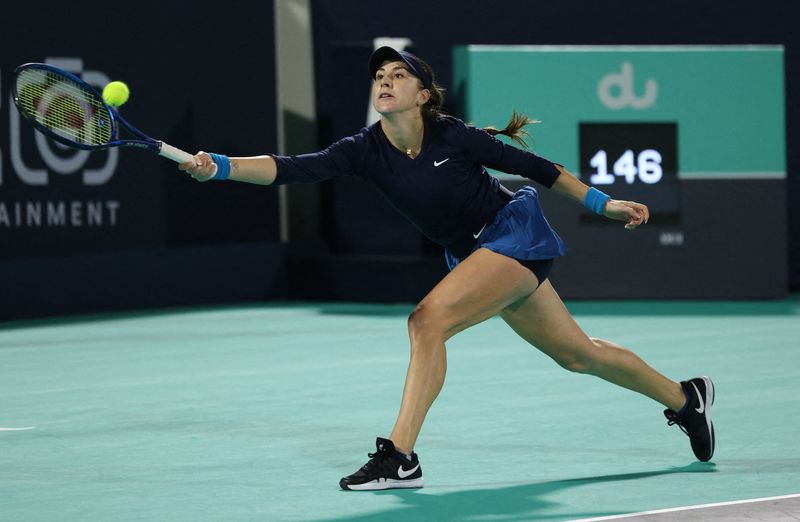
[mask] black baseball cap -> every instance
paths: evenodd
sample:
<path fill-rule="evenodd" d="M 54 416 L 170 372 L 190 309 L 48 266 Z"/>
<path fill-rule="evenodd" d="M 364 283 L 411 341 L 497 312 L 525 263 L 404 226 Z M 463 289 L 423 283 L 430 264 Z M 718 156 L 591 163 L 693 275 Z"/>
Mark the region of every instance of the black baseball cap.
<path fill-rule="evenodd" d="M 404 63 L 412 74 L 419 78 L 426 89 L 432 89 L 432 84 L 431 77 L 422 66 L 419 58 L 412 54 L 405 51 L 398 51 L 386 45 L 375 50 L 372 54 L 369 60 L 369 72 L 373 80 L 377 71 L 385 61 L 400 61 Z"/>

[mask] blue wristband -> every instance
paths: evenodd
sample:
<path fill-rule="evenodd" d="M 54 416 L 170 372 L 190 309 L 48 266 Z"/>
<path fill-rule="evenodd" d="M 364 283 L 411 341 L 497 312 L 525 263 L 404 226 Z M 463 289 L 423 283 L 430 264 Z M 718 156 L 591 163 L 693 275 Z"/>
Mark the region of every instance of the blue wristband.
<path fill-rule="evenodd" d="M 603 215 L 606 203 L 610 200 L 610 196 L 595 188 L 591 187 L 584 198 L 583 205 L 597 214 Z"/>
<path fill-rule="evenodd" d="M 217 171 L 212 179 L 219 180 L 225 180 L 229 178 L 230 172 L 230 161 L 228 157 L 222 154 L 208 153 L 217 166 Z"/>

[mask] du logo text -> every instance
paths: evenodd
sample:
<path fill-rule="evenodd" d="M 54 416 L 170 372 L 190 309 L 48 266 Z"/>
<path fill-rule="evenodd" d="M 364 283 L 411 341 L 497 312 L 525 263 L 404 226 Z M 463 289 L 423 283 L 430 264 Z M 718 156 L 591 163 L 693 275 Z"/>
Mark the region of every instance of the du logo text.
<path fill-rule="evenodd" d="M 638 96 L 635 91 L 634 70 L 631 62 L 623 62 L 620 72 L 609 73 L 600 80 L 597 87 L 597 94 L 602 103 L 611 110 L 618 110 L 628 107 L 639 110 L 647 109 L 655 103 L 658 93 L 658 83 L 652 79 L 646 79 L 644 93 Z"/>

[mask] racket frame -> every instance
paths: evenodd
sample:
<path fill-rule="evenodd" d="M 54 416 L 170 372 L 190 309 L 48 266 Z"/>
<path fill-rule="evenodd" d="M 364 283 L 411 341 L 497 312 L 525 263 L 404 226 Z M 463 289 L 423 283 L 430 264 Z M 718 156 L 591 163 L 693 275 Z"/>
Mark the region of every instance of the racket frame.
<path fill-rule="evenodd" d="M 20 114 L 38 130 L 53 140 L 66 146 L 83 150 L 95 151 L 108 149 L 114 147 L 128 147 L 145 148 L 167 158 L 180 163 L 194 160 L 192 155 L 168 144 L 150 137 L 135 127 L 122 117 L 116 108 L 106 104 L 99 91 L 79 77 L 67 71 L 48 64 L 31 62 L 21 65 L 15 69 L 12 85 L 12 95 L 13 101 Z M 110 117 L 111 133 L 111 140 L 104 144 L 94 145 L 77 142 L 56 134 L 48 127 L 42 124 L 32 115 L 28 111 L 20 101 L 17 90 L 17 78 L 20 73 L 30 69 L 41 70 L 65 77 L 75 83 L 84 90 L 94 95 L 97 99 L 107 110 Z M 119 139 L 119 125 L 140 139 Z"/>

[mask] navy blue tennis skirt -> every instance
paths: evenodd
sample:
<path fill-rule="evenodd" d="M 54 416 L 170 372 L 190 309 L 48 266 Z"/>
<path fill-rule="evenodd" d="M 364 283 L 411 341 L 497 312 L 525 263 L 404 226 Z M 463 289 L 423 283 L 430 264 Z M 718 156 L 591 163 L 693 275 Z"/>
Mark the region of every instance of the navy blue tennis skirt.
<path fill-rule="evenodd" d="M 510 202 L 500 210 L 493 221 L 484 228 L 471 252 L 482 247 L 518 260 L 527 267 L 526 261 L 547 260 L 562 256 L 566 253 L 566 245 L 546 220 L 539 202 L 537 191 L 533 187 L 525 186 L 516 192 Z M 466 258 L 457 258 L 445 249 L 445 257 L 450 271 Z"/>

